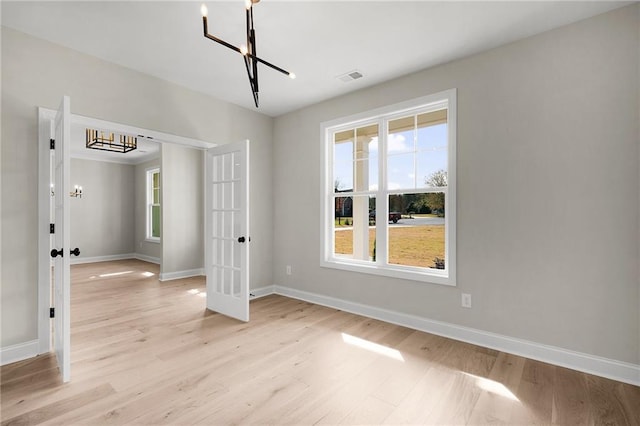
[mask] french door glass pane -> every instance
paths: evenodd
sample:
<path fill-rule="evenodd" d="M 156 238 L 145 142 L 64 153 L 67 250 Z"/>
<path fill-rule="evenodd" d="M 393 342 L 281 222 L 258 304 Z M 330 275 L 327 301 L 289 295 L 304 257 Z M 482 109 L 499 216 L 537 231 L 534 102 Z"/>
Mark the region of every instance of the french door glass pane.
<path fill-rule="evenodd" d="M 223 174 L 223 180 L 228 181 L 232 181 L 235 167 L 233 160 L 233 153 L 227 153 L 222 156 Z"/>
<path fill-rule="evenodd" d="M 442 191 L 437 193 L 417 193 L 395 194 L 389 196 L 389 210 L 402 213 L 402 218 L 397 224 L 389 223 L 388 234 L 388 263 L 405 266 L 424 267 L 438 269 L 445 269 L 445 214 L 444 205 L 445 195 Z"/>

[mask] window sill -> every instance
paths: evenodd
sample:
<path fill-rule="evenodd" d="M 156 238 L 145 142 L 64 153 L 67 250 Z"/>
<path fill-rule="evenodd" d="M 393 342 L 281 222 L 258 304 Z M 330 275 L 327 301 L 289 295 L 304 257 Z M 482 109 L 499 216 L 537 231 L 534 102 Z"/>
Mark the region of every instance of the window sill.
<path fill-rule="evenodd" d="M 424 272 L 392 266 L 381 267 L 376 265 L 360 264 L 348 261 L 343 261 L 336 259 L 326 260 L 321 261 L 321 267 L 344 270 L 348 271 L 389 277 L 409 280 L 441 285 L 452 286 L 456 286 L 455 280 L 450 270 L 448 274 L 444 272 L 440 273 L 435 272 Z"/>
<path fill-rule="evenodd" d="M 145 242 L 160 244 L 161 243 L 161 239 L 159 238 L 145 238 Z"/>

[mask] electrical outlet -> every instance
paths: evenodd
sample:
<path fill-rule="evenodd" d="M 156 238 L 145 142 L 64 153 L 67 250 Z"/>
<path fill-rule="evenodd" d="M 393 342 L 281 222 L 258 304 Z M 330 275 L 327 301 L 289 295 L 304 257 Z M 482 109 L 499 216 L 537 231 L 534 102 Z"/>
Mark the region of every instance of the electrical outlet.
<path fill-rule="evenodd" d="M 287 265 L 286 268 L 286 273 L 287 275 L 291 275 L 292 273 L 292 269 L 290 265 Z"/>
<path fill-rule="evenodd" d="M 472 308 L 471 294 L 462 293 L 461 303 L 462 307 L 468 308 Z"/>

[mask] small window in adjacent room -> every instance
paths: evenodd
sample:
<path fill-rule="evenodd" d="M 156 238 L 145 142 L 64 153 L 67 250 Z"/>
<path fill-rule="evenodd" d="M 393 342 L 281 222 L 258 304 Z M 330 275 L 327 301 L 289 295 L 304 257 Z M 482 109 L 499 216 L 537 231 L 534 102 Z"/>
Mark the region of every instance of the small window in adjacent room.
<path fill-rule="evenodd" d="M 160 217 L 160 170 L 156 168 L 154 169 L 147 170 L 147 214 L 146 216 L 147 228 L 146 238 L 151 241 L 158 242 L 160 241 L 160 230 L 161 226 Z"/>
<path fill-rule="evenodd" d="M 444 92 L 350 117 L 322 124 L 323 163 L 322 266 L 455 286 L 455 194 L 456 90 L 452 89 Z"/>

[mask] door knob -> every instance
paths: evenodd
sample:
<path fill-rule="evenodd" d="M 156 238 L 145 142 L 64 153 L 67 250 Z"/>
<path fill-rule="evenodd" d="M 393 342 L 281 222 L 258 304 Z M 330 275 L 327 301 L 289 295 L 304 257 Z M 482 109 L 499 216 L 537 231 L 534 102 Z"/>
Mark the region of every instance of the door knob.
<path fill-rule="evenodd" d="M 76 248 L 70 251 L 71 256 L 72 255 L 79 256 L 80 252 L 79 248 L 77 246 Z"/>
<path fill-rule="evenodd" d="M 244 243 L 245 241 L 245 237 L 243 236 L 241 237 L 239 237 L 238 240 L 239 243 Z"/>
<path fill-rule="evenodd" d="M 54 258 L 58 256 L 64 257 L 63 256 L 63 249 L 61 248 L 60 250 L 52 249 L 50 253 L 51 257 Z"/>

